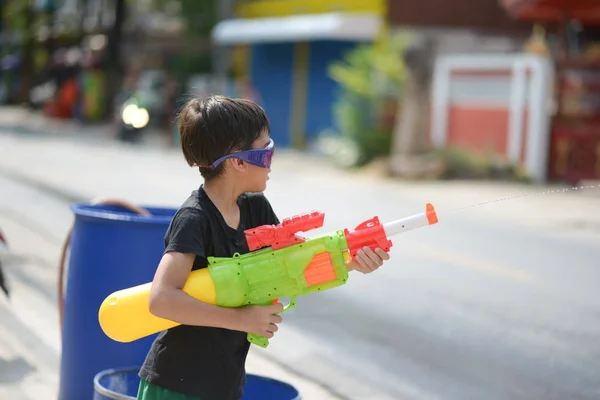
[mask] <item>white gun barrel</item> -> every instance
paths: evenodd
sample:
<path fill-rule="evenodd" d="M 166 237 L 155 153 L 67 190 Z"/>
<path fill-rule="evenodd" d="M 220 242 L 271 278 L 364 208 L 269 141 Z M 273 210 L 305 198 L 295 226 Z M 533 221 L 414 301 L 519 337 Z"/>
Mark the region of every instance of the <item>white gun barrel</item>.
<path fill-rule="evenodd" d="M 385 233 L 388 238 L 397 234 L 410 230 L 422 227 L 424 226 L 436 224 L 438 220 L 437 214 L 433 205 L 429 203 L 426 206 L 426 211 L 422 213 L 417 214 L 404 218 L 396 220 L 383 224 L 383 226 Z"/>

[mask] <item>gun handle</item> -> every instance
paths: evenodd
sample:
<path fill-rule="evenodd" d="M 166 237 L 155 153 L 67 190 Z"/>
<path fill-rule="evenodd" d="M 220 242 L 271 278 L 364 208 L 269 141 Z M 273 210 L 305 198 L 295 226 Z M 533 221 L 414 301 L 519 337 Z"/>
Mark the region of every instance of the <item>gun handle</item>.
<path fill-rule="evenodd" d="M 269 343 L 269 339 L 263 336 L 249 333 L 247 335 L 247 340 L 251 343 L 259 346 L 264 348 L 268 347 Z M 280 312 L 277 314 L 281 314 L 295 307 L 296 303 L 296 296 L 290 297 L 290 303 Z"/>
<path fill-rule="evenodd" d="M 248 332 L 247 337 L 248 341 L 251 343 L 261 347 L 264 348 L 268 347 L 269 343 L 269 339 L 263 336 L 258 335 L 249 333 Z"/>

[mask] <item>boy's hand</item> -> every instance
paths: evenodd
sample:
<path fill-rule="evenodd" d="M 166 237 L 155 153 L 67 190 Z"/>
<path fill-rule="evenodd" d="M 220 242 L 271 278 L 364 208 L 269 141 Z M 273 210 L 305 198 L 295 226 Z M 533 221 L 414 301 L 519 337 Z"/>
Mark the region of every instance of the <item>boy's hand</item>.
<path fill-rule="evenodd" d="M 385 260 L 389 260 L 390 256 L 383 249 L 378 248 L 374 251 L 367 246 L 364 247 L 364 248 L 358 251 L 354 261 L 350 262 L 348 266 L 348 270 L 355 270 L 361 272 L 365 274 L 373 272 L 381 266 Z"/>
<path fill-rule="evenodd" d="M 277 324 L 282 322 L 282 316 L 274 314 L 282 311 L 284 307 L 280 302 L 276 304 L 267 306 L 260 306 L 252 305 L 239 308 L 239 318 L 240 330 L 249 333 L 271 338 L 278 329 Z"/>

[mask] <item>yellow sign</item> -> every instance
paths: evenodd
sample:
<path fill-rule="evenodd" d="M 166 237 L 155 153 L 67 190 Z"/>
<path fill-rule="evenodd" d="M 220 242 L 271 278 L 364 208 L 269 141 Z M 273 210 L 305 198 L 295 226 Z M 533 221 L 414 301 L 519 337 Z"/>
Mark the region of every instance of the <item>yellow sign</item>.
<path fill-rule="evenodd" d="M 242 2 L 236 9 L 238 16 L 242 18 L 256 18 L 277 17 L 295 15 L 328 13 L 337 12 L 360 13 L 372 13 L 380 15 L 385 15 L 386 5 L 386 0 L 281 0 L 254 0 Z"/>

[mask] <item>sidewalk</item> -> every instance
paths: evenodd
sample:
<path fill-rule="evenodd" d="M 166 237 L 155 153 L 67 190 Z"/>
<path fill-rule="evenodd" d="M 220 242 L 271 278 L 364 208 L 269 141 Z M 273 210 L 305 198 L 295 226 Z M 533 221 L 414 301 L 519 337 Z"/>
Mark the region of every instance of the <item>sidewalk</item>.
<path fill-rule="evenodd" d="M 32 112 L 20 107 L 0 107 L 0 134 L 8 132 L 16 133 L 19 139 L 48 140 L 65 144 L 76 150 L 84 142 L 91 142 L 105 149 L 126 148 L 119 153 L 146 153 L 151 157 L 155 155 L 164 156 L 171 163 L 176 162 L 180 168 L 176 171 L 181 172 L 182 161 L 179 148 L 164 149 L 156 132 L 149 131 L 144 145 L 127 149 L 124 145 L 117 143 L 112 139 L 114 127 L 109 124 L 98 124 L 82 125 L 73 120 L 62 120 L 46 117 L 40 112 Z M 446 191 L 450 188 L 457 193 L 467 193 L 477 190 L 479 195 L 488 193 L 493 199 L 520 195 L 530 192 L 541 192 L 564 189 L 563 185 L 558 184 L 546 185 L 530 185 L 510 182 L 462 181 L 410 182 L 394 179 L 386 180 L 377 167 L 368 167 L 353 173 L 332 167 L 330 163 L 319 156 L 298 152 L 278 149 L 279 154 L 283 153 L 285 157 L 278 157 L 278 168 L 285 167 L 293 169 L 299 165 L 308 169 L 308 173 L 318 171 L 327 172 L 328 176 L 345 177 L 351 174 L 354 179 L 377 180 L 390 183 L 395 186 L 413 190 L 422 189 L 426 192 Z M 572 200 L 579 197 L 600 199 L 600 190 L 584 190 L 585 191 L 569 191 L 551 197 Z M 593 186 L 600 189 L 600 181 L 596 182 L 582 182 L 581 186 Z M 461 200 L 470 200 L 461 194 Z"/>
<path fill-rule="evenodd" d="M 88 200 L 98 196 L 118 196 L 137 203 L 150 202 L 161 205 L 177 206 L 189 192 L 189 188 L 197 186 L 199 179 L 197 170 L 188 168 L 178 148 L 168 149 L 156 145 L 140 146 L 128 146 L 88 132 L 79 136 L 66 135 L 22 134 L 0 130 L 0 171 L 62 195 L 72 201 Z M 472 217 L 493 219 L 502 223 L 516 223 L 548 228 L 571 226 L 600 231 L 600 216 L 597 212 L 600 199 L 600 184 L 591 182 L 591 189 L 566 191 L 563 185 L 529 185 L 509 182 L 485 181 L 450 181 L 416 182 L 385 178 L 369 169 L 351 172 L 333 167 L 325 158 L 286 149 L 277 149 L 274 170 L 271 175 L 270 187 L 281 187 L 293 181 L 296 189 L 302 185 L 319 197 L 317 187 L 326 188 L 334 187 L 342 189 L 349 187 L 362 188 L 365 196 L 371 192 L 383 200 L 395 198 L 400 203 L 432 203 L 440 210 L 454 210 L 487 201 L 524 196 L 531 193 L 557 192 L 547 195 L 533 195 L 473 208 L 466 214 Z M 290 192 L 282 193 L 268 188 L 267 193 L 284 206 L 278 210 L 282 215 L 307 210 L 288 207 Z M 323 205 L 319 203 L 316 208 L 322 209 Z M 79 141 L 74 137 L 86 137 Z M 0 127 L 2 118 L 0 111 Z"/>
<path fill-rule="evenodd" d="M 17 132 L 23 134 L 43 134 L 46 136 L 80 136 L 98 137 L 102 136 L 107 137 L 111 134 L 111 126 L 108 124 L 92 124 L 84 126 L 71 119 L 65 119 L 51 118 L 43 115 L 42 111 L 32 111 L 23 107 L 15 106 L 2 106 L 0 109 L 0 130 Z"/>

